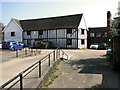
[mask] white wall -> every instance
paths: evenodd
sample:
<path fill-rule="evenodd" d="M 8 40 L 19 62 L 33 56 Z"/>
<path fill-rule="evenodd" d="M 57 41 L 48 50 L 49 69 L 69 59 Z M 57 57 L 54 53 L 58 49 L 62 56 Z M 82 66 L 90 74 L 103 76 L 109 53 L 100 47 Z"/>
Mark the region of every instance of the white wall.
<path fill-rule="evenodd" d="M 4 40 L 7 41 L 16 41 L 23 42 L 22 35 L 22 31 L 19 27 L 15 22 L 15 21 L 12 20 L 5 29 L 4 32 Z M 15 32 L 15 36 L 11 36 L 11 32 Z"/>
<path fill-rule="evenodd" d="M 82 18 L 78 28 L 78 48 L 87 48 L 87 31 L 88 29 L 86 24 L 85 19 L 83 16 Z M 81 43 L 81 39 L 84 39 L 85 44 L 84 42 L 83 46 Z M 84 35 L 82 34 L 81 33 L 81 29 L 84 29 Z"/>
<path fill-rule="evenodd" d="M 78 48 L 87 48 L 87 30 L 84 30 L 84 34 L 85 35 L 81 34 L 81 29 L 78 29 Z M 81 43 L 81 39 L 82 39 L 86 40 L 84 42 L 86 43 L 82 45 Z"/>

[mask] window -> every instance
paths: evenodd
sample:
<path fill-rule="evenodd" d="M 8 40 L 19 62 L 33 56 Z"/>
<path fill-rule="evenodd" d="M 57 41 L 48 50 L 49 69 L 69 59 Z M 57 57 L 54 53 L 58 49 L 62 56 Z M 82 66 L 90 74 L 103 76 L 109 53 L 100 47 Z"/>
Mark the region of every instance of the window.
<path fill-rule="evenodd" d="M 94 33 L 90 33 L 90 37 L 94 37 L 96 35 Z"/>
<path fill-rule="evenodd" d="M 120 31 L 118 31 L 119 36 L 120 35 Z"/>
<path fill-rule="evenodd" d="M 107 32 L 105 32 L 103 36 L 103 37 L 107 37 Z"/>
<path fill-rule="evenodd" d="M 118 23 L 118 25 L 117 29 L 120 29 L 120 23 Z"/>
<path fill-rule="evenodd" d="M 43 35 L 43 30 L 40 30 L 39 33 L 39 35 Z"/>
<path fill-rule="evenodd" d="M 96 33 L 96 37 L 101 37 L 101 33 Z"/>
<path fill-rule="evenodd" d="M 72 39 L 67 39 L 67 45 L 72 45 Z"/>
<path fill-rule="evenodd" d="M 15 36 L 15 32 L 11 32 L 11 36 Z"/>
<path fill-rule="evenodd" d="M 81 29 L 81 34 L 84 34 L 84 29 Z"/>
<path fill-rule="evenodd" d="M 69 34 L 72 34 L 72 29 L 67 29 L 67 33 Z"/>
<path fill-rule="evenodd" d="M 81 44 L 84 44 L 85 43 L 84 39 L 81 39 Z"/>
<path fill-rule="evenodd" d="M 30 35 L 31 32 L 29 31 L 27 31 L 27 35 Z"/>

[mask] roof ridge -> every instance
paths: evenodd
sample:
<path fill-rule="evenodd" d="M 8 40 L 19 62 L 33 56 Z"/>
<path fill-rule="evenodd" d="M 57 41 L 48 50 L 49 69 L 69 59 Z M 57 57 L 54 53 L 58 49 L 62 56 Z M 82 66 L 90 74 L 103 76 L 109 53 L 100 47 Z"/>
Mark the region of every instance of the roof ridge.
<path fill-rule="evenodd" d="M 50 17 L 42 18 L 30 19 L 18 20 L 21 21 L 31 21 L 36 20 L 49 19 L 56 18 L 69 17 L 74 16 L 83 15 L 83 13 L 79 14 L 74 14 L 70 15 L 58 16 Z"/>
<path fill-rule="evenodd" d="M 19 19 L 13 18 L 11 19 L 15 20 L 16 23 L 22 28 L 21 24 Z"/>

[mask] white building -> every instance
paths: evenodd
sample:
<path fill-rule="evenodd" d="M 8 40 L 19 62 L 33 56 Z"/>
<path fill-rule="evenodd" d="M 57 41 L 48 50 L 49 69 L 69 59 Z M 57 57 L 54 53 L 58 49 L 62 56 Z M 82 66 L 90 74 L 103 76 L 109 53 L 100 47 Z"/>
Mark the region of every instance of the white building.
<path fill-rule="evenodd" d="M 23 29 L 22 30 L 21 26 L 19 22 L 19 20 L 15 19 L 12 18 L 8 24 L 3 31 L 4 33 L 4 41 L 16 41 L 23 42 L 23 35 L 22 37 Z"/>
<path fill-rule="evenodd" d="M 34 41 L 39 40 L 48 41 L 52 42 L 52 46 L 54 47 L 69 48 L 87 48 L 87 30 L 88 30 L 86 25 L 85 20 L 83 16 L 83 14 L 77 14 L 75 15 L 61 16 L 57 17 L 45 18 L 39 19 L 21 20 L 11 19 L 10 23 L 7 26 L 4 30 L 5 37 L 4 38 L 5 41 L 17 41 L 24 42 L 24 43 L 27 47 L 28 45 L 32 46 Z"/>

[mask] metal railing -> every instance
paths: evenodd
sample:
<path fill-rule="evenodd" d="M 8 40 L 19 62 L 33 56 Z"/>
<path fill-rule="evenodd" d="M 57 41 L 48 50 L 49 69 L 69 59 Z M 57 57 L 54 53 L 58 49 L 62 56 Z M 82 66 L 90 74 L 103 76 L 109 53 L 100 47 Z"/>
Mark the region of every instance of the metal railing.
<path fill-rule="evenodd" d="M 30 73 L 36 68 L 39 67 L 38 72 L 38 77 L 41 78 L 42 71 L 41 70 L 42 66 L 41 68 L 41 63 L 47 60 L 48 58 L 48 66 L 52 65 L 51 64 L 50 61 L 51 63 L 51 57 L 50 59 L 52 53 L 53 55 L 53 61 L 54 61 L 59 58 L 60 58 L 60 51 L 64 52 L 68 59 L 68 56 L 64 51 L 59 49 L 59 48 L 56 49 L 41 59 L 29 67 L 23 71 L 21 72 L 17 75 L 2 85 L 1 84 L 0 89 L 4 88 L 12 82 L 17 79 L 18 79 L 17 81 L 13 83 L 13 84 L 6 88 L 9 89 L 11 88 L 19 82 L 20 82 L 20 90 L 24 89 L 23 88 L 23 78 L 25 77 Z M 21 78 L 19 79 L 17 78 Z M 23 75 L 24 74 L 26 75 Z"/>
<path fill-rule="evenodd" d="M 16 59 L 18 57 L 30 55 L 37 54 L 37 53 L 40 54 L 41 53 L 41 49 L 34 49 L 27 47 L 29 48 L 25 47 L 23 48 L 21 49 L 23 50 L 16 49 L 15 51 L 16 55 Z"/>

